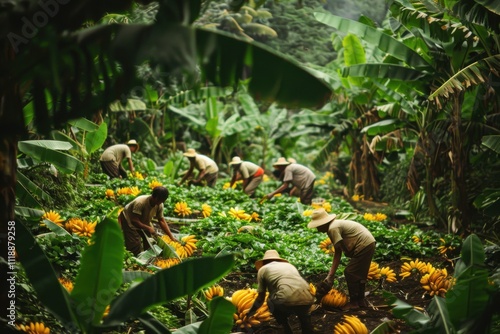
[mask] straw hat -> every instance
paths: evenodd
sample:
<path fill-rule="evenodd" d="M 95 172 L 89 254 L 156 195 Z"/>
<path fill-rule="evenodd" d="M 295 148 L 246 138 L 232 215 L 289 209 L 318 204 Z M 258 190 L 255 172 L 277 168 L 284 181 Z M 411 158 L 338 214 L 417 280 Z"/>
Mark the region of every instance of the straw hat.
<path fill-rule="evenodd" d="M 288 165 L 291 163 L 284 158 L 285 157 L 280 157 L 273 165 L 273 166 Z"/>
<path fill-rule="evenodd" d="M 263 265 L 264 261 L 269 260 L 270 260 L 289 263 L 288 262 L 288 261 L 280 257 L 277 251 L 275 250 L 269 250 L 265 252 L 263 259 L 259 260 L 256 261 L 255 264 L 256 269 L 259 270 Z"/>
<path fill-rule="evenodd" d="M 315 228 L 319 226 L 323 225 L 332 221 L 336 218 L 336 214 L 330 214 L 330 215 L 326 212 L 324 208 L 319 208 L 315 210 L 314 210 L 311 216 L 311 220 L 306 227 L 311 228 Z"/>
<path fill-rule="evenodd" d="M 139 149 L 139 145 L 136 140 L 132 139 L 130 140 L 126 143 L 126 144 L 130 146 L 137 146 L 137 149 Z"/>
<path fill-rule="evenodd" d="M 183 154 L 183 155 L 189 158 L 190 157 L 194 157 L 196 156 L 196 152 L 195 149 L 191 148 L 190 148 L 184 153 Z"/>
<path fill-rule="evenodd" d="M 241 158 L 237 156 L 233 157 L 231 162 L 228 164 L 231 165 L 241 164 L 242 162 Z"/>

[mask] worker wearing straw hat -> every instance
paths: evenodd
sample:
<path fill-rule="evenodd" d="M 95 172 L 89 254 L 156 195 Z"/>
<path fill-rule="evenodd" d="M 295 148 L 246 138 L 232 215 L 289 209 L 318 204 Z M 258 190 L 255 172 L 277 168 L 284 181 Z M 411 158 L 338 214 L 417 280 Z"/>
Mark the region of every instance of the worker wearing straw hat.
<path fill-rule="evenodd" d="M 189 148 L 183 155 L 189 159 L 190 165 L 189 170 L 185 174 L 179 183 L 180 185 L 193 174 L 195 167 L 199 172 L 197 176 L 194 180 L 191 180 L 191 184 L 198 185 L 213 187 L 215 186 L 217 179 L 219 170 L 217 164 L 210 158 L 204 155 L 196 153 L 195 149 Z"/>
<path fill-rule="evenodd" d="M 343 307 L 344 310 L 366 307 L 365 288 L 367 278 L 370 266 L 375 250 L 375 240 L 373 236 L 367 228 L 361 224 L 350 220 L 336 219 L 336 214 L 328 214 L 323 207 L 313 211 L 310 221 L 307 226 L 309 228 L 315 228 L 320 232 L 327 233 L 335 249 L 335 253 L 331 267 L 325 281 L 331 286 L 343 253 L 350 258 L 349 262 L 344 270 L 344 274 L 348 288 L 350 302 Z"/>
<path fill-rule="evenodd" d="M 313 333 L 309 311 L 314 301 L 314 296 L 311 294 L 309 285 L 301 276 L 297 269 L 285 259 L 281 258 L 276 250 L 267 250 L 262 259 L 255 262 L 256 269 L 258 270 L 257 277 L 258 289 L 257 287 L 258 296 L 247 314 L 248 319 L 263 305 L 266 299 L 266 291 L 270 292 L 266 302 L 269 309 L 279 324 L 282 325 L 286 334 L 291 334 L 293 332 L 288 322 L 288 317 L 293 314 L 297 315 L 299 319 L 303 333 Z"/>
<path fill-rule="evenodd" d="M 237 181 L 239 175 L 243 179 L 243 183 L 242 187 L 244 192 L 251 197 L 253 197 L 256 189 L 260 184 L 262 182 L 264 173 L 264 169 L 257 165 L 251 162 L 241 160 L 241 157 L 235 156 L 229 164 L 233 169 L 233 173 L 230 185 L 231 188 L 236 181 Z"/>
<path fill-rule="evenodd" d="M 266 195 L 268 199 L 272 198 L 276 194 L 281 193 L 288 189 L 290 185 L 297 188 L 300 194 L 300 201 L 304 204 L 311 204 L 314 193 L 315 174 L 308 168 L 298 163 L 291 163 L 281 156 L 273 165 L 273 167 L 281 172 L 282 177 L 282 185 L 274 191 Z"/>
<path fill-rule="evenodd" d="M 125 144 L 119 144 L 108 147 L 102 154 L 100 158 L 100 162 L 103 172 L 111 178 L 127 178 L 127 173 L 122 165 L 122 161 L 126 158 L 128 161 L 129 168 L 132 173 L 134 172 L 134 168 L 131 156 L 135 152 L 139 151 L 139 145 L 136 140 L 130 140 Z"/>

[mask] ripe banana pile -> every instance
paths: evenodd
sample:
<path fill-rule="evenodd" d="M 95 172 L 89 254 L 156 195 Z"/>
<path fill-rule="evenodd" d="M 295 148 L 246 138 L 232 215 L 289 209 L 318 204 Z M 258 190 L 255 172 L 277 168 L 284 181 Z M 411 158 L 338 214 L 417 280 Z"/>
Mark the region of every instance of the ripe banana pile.
<path fill-rule="evenodd" d="M 372 262 L 371 263 L 367 278 L 369 280 L 376 280 L 380 279 L 380 271 L 378 263 Z"/>
<path fill-rule="evenodd" d="M 321 303 L 322 305 L 327 307 L 340 308 L 346 304 L 348 299 L 347 295 L 340 291 L 334 288 L 333 288 L 322 298 Z"/>
<path fill-rule="evenodd" d="M 451 280 L 449 279 L 448 274 L 446 269 L 437 269 L 433 268 L 430 272 L 426 274 L 421 278 L 420 282 L 423 288 L 432 296 L 436 295 L 444 297 L 451 284 L 450 285 Z"/>
<path fill-rule="evenodd" d="M 396 282 L 397 280 L 395 272 L 389 267 L 384 267 L 379 270 L 380 277 L 385 279 L 385 282 L 392 283 Z"/>
<path fill-rule="evenodd" d="M 211 301 L 214 297 L 218 296 L 221 296 L 221 298 L 224 294 L 224 290 L 221 286 L 217 285 L 215 285 L 204 291 L 204 294 L 207 300 Z"/>
<path fill-rule="evenodd" d="M 335 325 L 334 330 L 334 334 L 368 334 L 368 330 L 364 323 L 360 321 L 360 319 L 355 316 L 344 315 L 341 321 Z"/>
<path fill-rule="evenodd" d="M 229 213 L 232 216 L 240 220 L 245 220 L 250 221 L 252 218 L 253 217 L 249 214 L 244 212 L 246 211 L 242 209 L 240 209 L 237 207 L 235 208 L 230 208 Z"/>
<path fill-rule="evenodd" d="M 230 300 L 237 308 L 237 312 L 233 316 L 236 325 L 242 328 L 250 328 L 253 326 L 259 325 L 261 322 L 265 322 L 271 319 L 272 315 L 268 308 L 267 303 L 267 294 L 266 296 L 266 300 L 263 304 L 255 313 L 252 317 L 248 318 L 247 315 L 248 312 L 252 306 L 258 294 L 255 289 L 242 289 L 234 292 Z"/>
<path fill-rule="evenodd" d="M 182 237 L 179 242 L 174 241 L 170 239 L 167 235 L 163 235 L 161 238 L 163 241 L 172 246 L 173 246 L 177 254 L 181 258 L 186 258 L 191 256 L 197 248 L 196 243 L 198 241 L 194 235 L 190 235 Z"/>
<path fill-rule="evenodd" d="M 327 254 L 332 255 L 335 253 L 335 250 L 330 238 L 326 238 L 326 239 L 320 242 L 319 247 L 321 250 L 322 251 Z"/>
<path fill-rule="evenodd" d="M 409 262 L 405 262 L 401 267 L 399 276 L 403 279 L 417 273 L 423 275 L 430 271 L 432 267 L 433 268 L 431 264 L 423 262 L 418 259 Z"/>
<path fill-rule="evenodd" d="M 154 265 L 163 269 L 172 267 L 173 266 L 180 263 L 180 260 L 177 258 L 166 258 L 168 259 L 161 258 L 157 258 L 154 263 Z"/>
<path fill-rule="evenodd" d="M 97 221 L 92 223 L 93 222 L 88 222 L 85 220 L 78 219 L 78 220 L 73 221 L 73 223 L 71 227 L 73 233 L 78 234 L 76 235 L 87 237 L 91 237 L 94 232 L 95 232 L 95 228 L 97 224 Z"/>

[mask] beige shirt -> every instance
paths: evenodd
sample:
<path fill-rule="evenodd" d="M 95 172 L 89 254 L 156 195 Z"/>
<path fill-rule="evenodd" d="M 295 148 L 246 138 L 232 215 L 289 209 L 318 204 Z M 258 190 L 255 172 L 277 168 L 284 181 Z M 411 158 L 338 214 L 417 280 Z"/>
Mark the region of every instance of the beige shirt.
<path fill-rule="evenodd" d="M 252 162 L 244 161 L 240 164 L 239 170 L 235 168 L 235 170 L 240 172 L 244 180 L 252 176 L 258 171 L 260 167 Z"/>
<path fill-rule="evenodd" d="M 208 175 L 209 174 L 217 173 L 219 169 L 217 165 L 213 160 L 208 157 L 204 155 L 198 154 L 196 154 L 194 164 L 196 169 L 201 170 L 205 169 Z"/>
<path fill-rule="evenodd" d="M 301 190 L 307 188 L 314 182 L 316 177 L 312 171 L 308 168 L 302 165 L 294 163 L 287 166 L 284 171 L 284 175 L 283 182 L 290 182 L 296 187 Z"/>
<path fill-rule="evenodd" d="M 334 221 L 330 223 L 327 233 L 333 245 L 336 245 L 339 241 L 343 240 L 345 245 L 350 252 L 353 252 L 353 256 L 356 256 L 357 253 L 367 246 L 376 241 L 373 236 L 367 228 L 361 224 L 354 221 L 348 220 L 335 219 Z"/>
<path fill-rule="evenodd" d="M 292 264 L 285 262 L 281 262 L 273 261 L 261 267 L 258 272 L 257 277 L 258 286 L 257 291 L 260 292 L 264 292 L 269 291 L 269 298 L 275 303 L 289 306 L 298 305 L 312 305 L 314 301 L 314 298 L 310 291 L 309 285 L 301 276 L 297 269 Z"/>
<path fill-rule="evenodd" d="M 118 164 L 122 164 L 121 163 L 124 158 L 131 158 L 131 151 L 128 145 L 124 144 L 118 144 L 109 147 L 104 151 L 100 158 L 100 161 L 117 161 Z"/>
<path fill-rule="evenodd" d="M 132 228 L 136 228 L 131 222 L 131 218 L 134 213 L 140 216 L 140 221 L 144 224 L 149 224 L 154 216 L 159 220 L 161 220 L 163 216 L 163 204 L 151 206 L 149 198 L 150 199 L 151 195 L 142 195 L 137 197 L 132 201 L 126 205 L 123 211 L 124 216 L 128 224 Z"/>

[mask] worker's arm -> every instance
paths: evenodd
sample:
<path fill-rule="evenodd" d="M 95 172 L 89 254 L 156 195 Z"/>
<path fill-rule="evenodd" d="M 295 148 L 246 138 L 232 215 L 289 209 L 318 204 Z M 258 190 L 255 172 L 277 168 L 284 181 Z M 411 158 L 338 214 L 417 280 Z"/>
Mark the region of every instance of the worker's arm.
<path fill-rule="evenodd" d="M 289 182 L 283 182 L 283 183 L 279 188 L 272 192 L 266 195 L 268 199 L 270 199 L 276 194 L 281 193 L 289 187 Z"/>
<path fill-rule="evenodd" d="M 171 240 L 176 241 L 178 240 L 173 236 L 173 235 L 170 230 L 168 225 L 163 217 L 162 218 L 158 220 L 158 223 L 164 232 Z"/>
<path fill-rule="evenodd" d="M 134 172 L 134 166 L 131 158 L 127 158 L 128 160 L 129 168 L 132 173 Z"/>
<path fill-rule="evenodd" d="M 143 223 L 140 219 L 140 216 L 136 214 L 132 214 L 131 221 L 132 225 L 133 225 L 137 228 L 145 230 L 151 233 L 151 234 L 155 234 L 155 231 L 154 227 L 148 224 Z"/>

